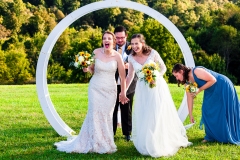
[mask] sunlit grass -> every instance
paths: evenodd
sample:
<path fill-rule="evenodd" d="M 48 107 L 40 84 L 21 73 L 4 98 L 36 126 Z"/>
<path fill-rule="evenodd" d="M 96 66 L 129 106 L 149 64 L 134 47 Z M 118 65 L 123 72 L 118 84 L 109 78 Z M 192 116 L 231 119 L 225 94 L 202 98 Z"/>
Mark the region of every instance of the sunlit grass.
<path fill-rule="evenodd" d="M 123 139 L 122 134 L 120 129 L 118 129 L 115 141 L 118 148 L 117 152 L 113 154 L 105 154 L 101 155 L 97 154 L 69 154 L 57 151 L 52 144 L 61 140 L 65 140 L 65 138 L 58 135 L 48 122 L 41 108 L 37 95 L 36 86 L 34 85 L 25 85 L 7 86 L 0 86 L 0 159 L 50 159 L 63 159 L 61 160 L 70 159 L 151 159 L 153 158 L 140 155 L 136 150 L 131 142 L 127 142 Z M 87 90 L 88 84 L 56 84 L 52 85 L 48 85 L 48 88 L 52 102 L 59 115 L 77 134 L 81 126 L 86 115 L 87 109 Z M 196 124 L 191 128 L 187 132 L 190 141 L 194 144 L 187 148 L 183 148 L 174 156 L 167 158 L 159 158 L 162 159 L 233 159 L 240 159 L 240 147 L 235 145 L 216 143 L 208 143 L 202 144 L 201 141 L 204 135 L 204 131 L 198 129 L 201 116 L 201 111 L 202 93 L 195 100 L 194 113 Z M 175 84 L 168 84 L 177 108 L 180 106 L 184 93 L 183 87 L 179 87 Z M 236 87 L 238 95 L 240 95 L 240 86 Z M 189 122 L 188 117 L 183 124 L 188 124 Z"/>

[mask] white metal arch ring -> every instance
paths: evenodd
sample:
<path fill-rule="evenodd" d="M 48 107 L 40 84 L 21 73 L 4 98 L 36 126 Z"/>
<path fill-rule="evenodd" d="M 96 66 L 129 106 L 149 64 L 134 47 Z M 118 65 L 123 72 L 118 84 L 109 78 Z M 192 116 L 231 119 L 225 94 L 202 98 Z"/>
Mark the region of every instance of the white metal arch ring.
<path fill-rule="evenodd" d="M 45 115 L 51 125 L 56 131 L 59 135 L 64 136 L 70 136 L 74 131 L 64 122 L 56 111 L 52 102 L 49 95 L 47 84 L 47 78 L 46 80 L 48 62 L 49 60 L 50 54 L 57 40 L 64 30 L 75 21 L 81 17 L 91 12 L 102 9 L 107 8 L 111 8 L 116 7 L 133 9 L 144 13 L 150 16 L 155 19 L 168 29 L 175 39 L 179 45 L 183 54 L 186 65 L 191 67 L 195 66 L 191 51 L 185 39 L 181 33 L 173 23 L 168 19 L 160 13 L 153 9 L 149 7 L 139 3 L 123 0 L 106 0 L 92 3 L 82 7 L 73 12 L 67 16 L 55 27 L 46 40 L 41 50 L 37 65 L 36 78 L 37 91 L 40 104 Z M 180 107 L 178 111 L 178 114 L 182 122 L 187 118 L 188 112 L 186 102 L 186 96 L 185 94 Z"/>

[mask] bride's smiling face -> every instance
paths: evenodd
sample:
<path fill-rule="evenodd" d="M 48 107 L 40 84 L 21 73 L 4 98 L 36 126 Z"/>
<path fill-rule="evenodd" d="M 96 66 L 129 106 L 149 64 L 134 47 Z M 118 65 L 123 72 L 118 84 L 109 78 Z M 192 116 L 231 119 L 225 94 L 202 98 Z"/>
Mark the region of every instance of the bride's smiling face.
<path fill-rule="evenodd" d="M 110 33 L 105 33 L 103 36 L 102 40 L 103 46 L 106 50 L 109 50 L 114 48 L 115 43 L 113 35 L 109 34 Z"/>
<path fill-rule="evenodd" d="M 140 39 L 138 38 L 135 38 L 131 39 L 131 46 L 134 52 L 139 53 L 143 52 L 142 51 L 142 50 L 144 43 L 140 42 Z"/>

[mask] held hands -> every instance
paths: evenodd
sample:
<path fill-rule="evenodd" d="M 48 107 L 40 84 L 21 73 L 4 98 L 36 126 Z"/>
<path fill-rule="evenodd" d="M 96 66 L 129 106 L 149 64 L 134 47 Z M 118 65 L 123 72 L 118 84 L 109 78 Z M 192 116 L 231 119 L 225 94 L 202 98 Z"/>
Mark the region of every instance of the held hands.
<path fill-rule="evenodd" d="M 124 65 L 125 69 L 128 69 L 129 65 L 129 63 L 125 62 Z"/>
<path fill-rule="evenodd" d="M 119 96 L 119 103 L 120 101 L 123 105 L 124 104 L 128 103 L 129 99 L 127 98 L 125 94 L 120 93 Z"/>

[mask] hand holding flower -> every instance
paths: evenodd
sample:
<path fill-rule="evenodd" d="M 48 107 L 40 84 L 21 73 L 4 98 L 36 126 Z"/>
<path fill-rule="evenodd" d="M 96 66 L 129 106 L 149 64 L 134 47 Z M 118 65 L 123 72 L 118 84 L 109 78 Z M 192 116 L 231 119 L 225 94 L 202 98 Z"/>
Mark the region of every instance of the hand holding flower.
<path fill-rule="evenodd" d="M 195 93 L 197 92 L 191 92 L 190 94 L 192 98 L 195 98 L 197 94 Z"/>
<path fill-rule="evenodd" d="M 79 68 L 81 69 L 86 68 L 91 65 L 94 61 L 93 56 L 94 52 L 93 54 L 89 54 L 89 53 L 85 51 L 86 52 L 81 51 L 83 52 L 79 52 L 76 56 L 75 54 L 75 62 L 72 62 L 71 65 L 76 66 L 74 67 Z"/>
<path fill-rule="evenodd" d="M 189 82 L 185 85 L 185 88 L 186 92 L 190 93 L 191 97 L 194 98 L 195 98 L 198 93 L 198 87 L 197 89 L 198 86 L 196 82 L 193 83 Z"/>
<path fill-rule="evenodd" d="M 89 72 L 88 67 L 84 67 L 86 68 L 83 68 L 83 72 L 88 72 L 88 70 Z"/>

